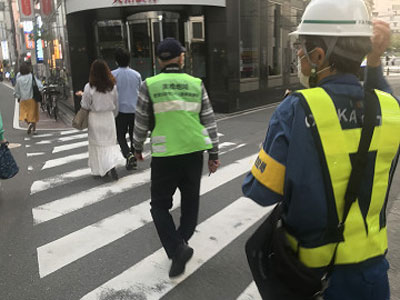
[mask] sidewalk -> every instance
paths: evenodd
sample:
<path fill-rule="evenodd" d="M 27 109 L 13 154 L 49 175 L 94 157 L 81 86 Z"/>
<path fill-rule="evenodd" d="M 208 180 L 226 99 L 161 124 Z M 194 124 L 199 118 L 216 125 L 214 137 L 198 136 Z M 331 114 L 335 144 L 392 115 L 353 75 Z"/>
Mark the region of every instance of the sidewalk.
<path fill-rule="evenodd" d="M 37 131 L 50 130 L 66 130 L 73 129 L 69 121 L 74 116 L 69 116 L 69 114 L 64 112 L 62 109 L 59 109 L 60 118 L 56 121 L 54 118 L 50 118 L 46 111 L 43 112 L 39 107 L 39 121 L 37 124 Z M 19 105 L 16 99 L 15 102 L 14 120 L 13 124 L 15 129 L 23 130 L 27 130 L 28 124 L 23 121 L 19 121 Z M 2 83 L 9 88 L 13 90 L 13 87 L 9 81 L 5 80 Z"/>

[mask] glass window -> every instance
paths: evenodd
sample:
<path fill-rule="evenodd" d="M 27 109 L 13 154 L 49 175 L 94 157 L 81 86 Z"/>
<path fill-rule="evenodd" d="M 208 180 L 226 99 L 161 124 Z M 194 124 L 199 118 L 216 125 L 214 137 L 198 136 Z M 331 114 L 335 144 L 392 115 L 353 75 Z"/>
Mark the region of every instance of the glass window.
<path fill-rule="evenodd" d="M 260 37 L 260 21 L 258 0 L 240 0 L 240 73 L 242 79 L 249 78 L 255 78 L 259 77 L 259 59 Z"/>
<path fill-rule="evenodd" d="M 201 22 L 194 22 L 192 23 L 193 31 L 193 39 L 203 39 L 203 23 Z"/>
<path fill-rule="evenodd" d="M 282 46 L 281 17 L 281 5 L 270 2 L 269 9 L 269 24 L 268 28 L 269 32 L 269 41 L 271 41 L 269 49 L 269 56 L 268 63 L 269 61 L 268 70 L 268 75 L 280 75 L 282 72 Z"/>
<path fill-rule="evenodd" d="M 98 32 L 99 42 L 111 42 L 118 41 L 122 40 L 122 26 L 120 25 L 116 25 L 112 26 L 99 26 L 98 28 Z"/>

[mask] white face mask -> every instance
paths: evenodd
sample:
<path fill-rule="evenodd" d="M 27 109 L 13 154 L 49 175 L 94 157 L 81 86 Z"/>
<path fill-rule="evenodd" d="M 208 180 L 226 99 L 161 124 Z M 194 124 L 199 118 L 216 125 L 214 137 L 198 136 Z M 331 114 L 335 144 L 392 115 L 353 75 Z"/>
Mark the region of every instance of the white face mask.
<path fill-rule="evenodd" d="M 306 88 L 310 88 L 310 82 L 309 84 L 310 77 L 303 74 L 301 70 L 301 59 L 299 56 L 298 61 L 298 77 L 301 84 Z M 327 67 L 317 72 L 317 75 L 331 68 L 330 67 L 330 66 Z"/>

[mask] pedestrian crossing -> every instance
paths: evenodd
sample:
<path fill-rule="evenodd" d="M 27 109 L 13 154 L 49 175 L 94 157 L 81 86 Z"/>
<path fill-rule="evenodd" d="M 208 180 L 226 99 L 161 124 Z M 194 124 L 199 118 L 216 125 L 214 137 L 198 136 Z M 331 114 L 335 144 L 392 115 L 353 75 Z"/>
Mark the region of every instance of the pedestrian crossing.
<path fill-rule="evenodd" d="M 71 130 L 52 134 L 37 135 L 26 140 L 27 156 L 41 161 L 32 168 L 41 172 L 31 185 L 32 213 L 35 234 L 43 236 L 36 248 L 40 280 L 49 280 L 53 277 L 74 276 L 67 273 L 73 265 L 85 269 L 93 266 L 83 264 L 88 260 L 111 248 L 122 244 L 128 249 L 133 246 L 123 241 L 131 241 L 130 237 L 135 234 L 149 236 L 149 240 L 137 240 L 137 245 L 149 243 L 150 252 L 138 254 L 138 259 L 115 274 L 93 274 L 91 288 L 76 293 L 77 298 L 64 297 L 56 299 L 160 299 L 168 296 L 171 291 L 180 287 L 204 268 L 208 266 L 236 241 L 246 235 L 250 229 L 270 212 L 271 207 L 263 208 L 241 195 L 240 186 L 244 175 L 250 170 L 258 152 L 244 140 L 231 141 L 227 135 L 220 134 L 220 158 L 222 165 L 218 171 L 210 176 L 206 169 L 202 178 L 200 194 L 201 198 L 200 210 L 205 211 L 204 216 L 200 216 L 198 228 L 189 243 L 195 250 L 194 257 L 188 263 L 184 274 L 173 280 L 169 279 L 168 274 L 170 263 L 155 233 L 150 212 L 149 188 L 150 184 L 150 169 L 149 162 L 139 163 L 139 169 L 135 171 L 125 171 L 123 158 L 118 168 L 122 170 L 118 181 L 93 179 L 87 166 L 88 151 L 87 132 Z M 261 299 L 247 269 L 246 281 L 239 283 L 242 289 L 230 298 L 240 300 Z M 179 216 L 180 202 L 180 194 L 178 190 L 174 196 L 173 215 Z M 240 259 L 245 261 L 244 244 L 238 249 L 231 250 L 240 253 Z M 69 219 L 73 224 L 72 229 L 60 228 L 61 224 L 66 225 Z M 146 141 L 144 154 L 150 156 L 149 141 Z M 49 227 L 55 232 L 48 237 L 45 231 Z M 115 255 L 115 260 L 119 260 L 118 251 L 109 255 Z M 118 295 L 129 295 L 124 298 L 117 298 Z M 45 151 L 46 155 L 37 155 Z M 204 299 L 200 296 L 193 299 Z M 103 210 L 110 207 L 109 212 Z M 213 287 L 217 292 L 219 287 Z"/>

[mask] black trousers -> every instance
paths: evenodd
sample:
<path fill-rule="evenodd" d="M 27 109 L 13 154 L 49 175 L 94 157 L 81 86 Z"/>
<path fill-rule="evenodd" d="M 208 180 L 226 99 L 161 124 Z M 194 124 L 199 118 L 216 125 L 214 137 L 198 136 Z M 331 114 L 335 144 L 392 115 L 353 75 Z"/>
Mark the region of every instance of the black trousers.
<path fill-rule="evenodd" d="M 162 244 L 169 258 L 172 258 L 175 254 L 177 247 L 191 238 L 197 225 L 199 208 L 199 201 L 200 185 L 203 163 L 203 151 L 184 155 L 159 158 L 153 157 L 151 163 L 151 214 Z M 173 205 L 173 195 L 178 187 L 181 193 L 181 209 L 180 226 L 176 228 L 174 221 L 169 211 Z"/>
<path fill-rule="evenodd" d="M 129 154 L 134 152 L 133 141 L 133 132 L 134 128 L 135 114 L 133 113 L 125 113 L 119 112 L 118 117 L 117 115 L 116 119 L 117 139 L 121 149 L 122 154 L 126 159 L 129 155 Z M 129 147 L 126 139 L 126 135 L 129 131 L 129 140 L 130 138 L 131 147 Z"/>

